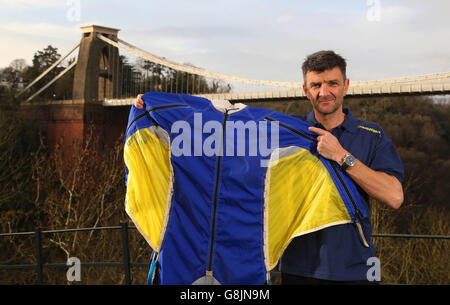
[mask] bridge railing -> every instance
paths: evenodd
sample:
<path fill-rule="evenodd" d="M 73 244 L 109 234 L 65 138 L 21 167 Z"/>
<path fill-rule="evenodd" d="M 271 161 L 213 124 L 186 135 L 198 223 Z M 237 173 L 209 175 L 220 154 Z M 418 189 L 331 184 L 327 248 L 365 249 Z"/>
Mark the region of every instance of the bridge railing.
<path fill-rule="evenodd" d="M 71 267 L 64 263 L 44 263 L 42 255 L 42 239 L 44 234 L 49 234 L 69 232 L 91 231 L 108 230 L 120 230 L 121 232 L 123 258 L 121 262 L 94 262 L 80 263 L 80 266 L 91 267 L 122 267 L 123 269 L 126 285 L 132 284 L 131 273 L 131 267 L 142 267 L 149 268 L 149 263 L 130 262 L 130 256 L 128 235 L 129 229 L 136 229 L 136 226 L 129 226 L 125 221 L 118 226 L 93 227 L 87 228 L 81 228 L 54 230 L 41 230 L 38 226 L 34 231 L 26 232 L 0 233 L 0 237 L 17 236 L 27 236 L 34 235 L 34 248 L 36 263 L 32 264 L 6 265 L 0 265 L 0 270 L 7 270 L 34 269 L 37 274 L 37 279 L 36 283 L 39 285 L 44 285 L 44 268 L 66 268 Z M 371 237 L 392 238 L 425 239 L 450 239 L 450 236 L 446 235 L 429 235 L 407 234 L 392 234 L 374 233 Z M 280 277 L 280 273 L 276 271 L 272 271 L 271 276 L 275 278 Z"/>

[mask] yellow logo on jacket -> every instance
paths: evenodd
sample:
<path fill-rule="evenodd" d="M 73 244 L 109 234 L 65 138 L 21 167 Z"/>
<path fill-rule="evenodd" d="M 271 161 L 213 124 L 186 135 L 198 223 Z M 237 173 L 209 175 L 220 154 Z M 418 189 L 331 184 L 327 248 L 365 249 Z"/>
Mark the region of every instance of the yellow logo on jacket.
<path fill-rule="evenodd" d="M 359 125 L 358 128 L 363 128 L 361 129 L 367 130 L 374 133 L 379 134 L 381 134 L 381 131 L 371 128 L 365 126 Z"/>

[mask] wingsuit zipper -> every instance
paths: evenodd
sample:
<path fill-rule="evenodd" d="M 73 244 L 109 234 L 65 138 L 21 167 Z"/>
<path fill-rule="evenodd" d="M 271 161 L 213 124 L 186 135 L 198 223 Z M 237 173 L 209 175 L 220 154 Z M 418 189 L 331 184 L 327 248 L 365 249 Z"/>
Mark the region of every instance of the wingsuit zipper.
<path fill-rule="evenodd" d="M 177 105 L 172 105 L 158 106 L 145 111 L 145 112 L 139 115 L 132 120 L 128 126 L 126 130 L 126 134 L 127 133 L 129 129 L 136 121 L 145 116 L 151 112 L 157 110 L 165 109 L 169 108 L 180 107 L 188 107 L 188 105 L 184 104 L 175 104 Z"/>
<path fill-rule="evenodd" d="M 363 219 L 362 214 L 351 194 L 338 171 L 333 161 L 330 162 L 330 163 L 340 183 L 343 187 L 351 202 L 355 211 L 355 217 L 353 220 L 357 228 L 363 244 L 365 247 L 369 247 L 369 246 L 363 232 L 362 227 L 360 223 L 360 219 Z M 293 132 L 298 135 L 311 141 L 317 143 L 317 140 L 293 128 L 282 123 L 278 122 L 279 126 L 280 126 Z M 271 121 L 276 121 L 266 116 L 265 119 Z"/>
<path fill-rule="evenodd" d="M 317 140 L 312 137 L 309 136 L 289 126 L 279 122 L 275 120 L 268 117 L 265 117 L 265 121 L 266 120 L 273 122 L 278 122 L 278 125 L 293 132 L 298 135 L 311 141 L 317 143 Z"/>
<path fill-rule="evenodd" d="M 331 165 L 334 171 L 345 191 L 349 197 L 355 211 L 355 215 L 354 222 L 358 230 L 362 242 L 365 247 L 369 248 L 369 245 L 364 235 L 360 221 L 363 217 L 361 212 L 359 208 L 357 206 L 347 187 L 337 169 L 334 163 L 335 162 L 330 162 Z"/>
<path fill-rule="evenodd" d="M 218 194 L 220 175 L 221 167 L 222 153 L 225 135 L 226 124 L 228 116 L 228 108 L 225 112 L 224 118 L 222 126 L 222 137 L 221 146 L 219 150 L 219 154 L 217 160 L 217 164 L 216 168 L 217 168 L 216 176 L 214 193 L 213 202 L 213 214 L 211 234 L 210 243 L 210 247 L 208 264 L 208 268 L 205 275 L 212 276 L 213 274 L 212 270 L 213 254 L 214 250 L 215 228 L 216 216 L 217 208 Z"/>

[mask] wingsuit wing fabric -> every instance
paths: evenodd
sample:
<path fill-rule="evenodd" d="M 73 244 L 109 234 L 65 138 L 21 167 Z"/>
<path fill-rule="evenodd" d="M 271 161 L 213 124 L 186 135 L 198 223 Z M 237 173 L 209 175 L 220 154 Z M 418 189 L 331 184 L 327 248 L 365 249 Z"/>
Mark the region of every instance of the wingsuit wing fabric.
<path fill-rule="evenodd" d="M 146 107 L 142 111 L 132 106 L 124 144 L 127 190 L 125 204 L 126 211 L 153 250 L 158 252 L 159 269 L 157 282 L 161 284 L 193 284 L 208 276 L 216 284 L 261 284 L 266 281 L 268 272 L 274 268 L 292 238 L 334 225 L 351 222 L 357 223 L 368 215 L 354 184 L 335 164 L 317 155 L 315 135 L 307 130 L 308 124 L 298 119 L 275 111 L 222 101 L 214 101 L 188 95 L 148 92 L 143 97 Z"/>
<path fill-rule="evenodd" d="M 124 153 L 124 158 L 128 169 L 126 201 L 126 211 L 137 225 L 140 231 L 152 248 L 159 252 L 161 241 L 164 226 L 167 219 L 166 214 L 170 207 L 171 179 L 173 176 L 171 171 L 169 147 L 146 127 L 133 133 L 127 140 Z"/>
<path fill-rule="evenodd" d="M 301 150 L 270 165 L 267 176 L 268 180 L 265 211 L 268 215 L 266 222 L 268 226 L 267 230 L 268 252 L 265 257 L 269 262 L 265 264 L 271 269 L 276 265 L 279 259 L 293 237 L 309 233 L 332 225 L 350 222 L 350 217 L 336 187 L 326 169 L 318 158 L 305 149 Z"/>

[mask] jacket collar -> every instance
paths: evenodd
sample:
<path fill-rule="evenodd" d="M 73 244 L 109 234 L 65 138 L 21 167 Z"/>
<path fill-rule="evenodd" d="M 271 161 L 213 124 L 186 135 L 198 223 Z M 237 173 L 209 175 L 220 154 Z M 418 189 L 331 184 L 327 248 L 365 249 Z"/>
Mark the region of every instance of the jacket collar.
<path fill-rule="evenodd" d="M 239 103 L 232 104 L 227 100 L 221 100 L 214 99 L 210 101 L 212 102 L 211 103 L 214 107 L 217 110 L 224 113 L 227 112 L 230 114 L 237 112 L 245 108 L 246 106 L 245 104 Z"/>

